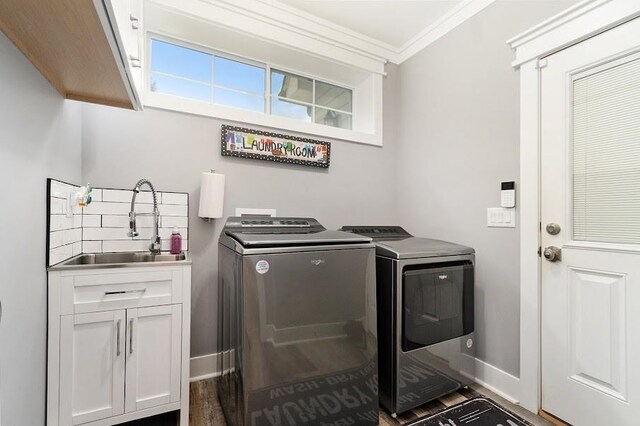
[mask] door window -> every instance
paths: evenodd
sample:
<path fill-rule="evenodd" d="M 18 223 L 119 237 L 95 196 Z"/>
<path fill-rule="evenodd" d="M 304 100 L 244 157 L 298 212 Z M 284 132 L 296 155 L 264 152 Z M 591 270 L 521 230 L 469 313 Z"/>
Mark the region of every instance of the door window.
<path fill-rule="evenodd" d="M 636 54 L 635 59 L 629 58 L 624 62 L 599 70 L 576 76 L 573 82 L 572 128 L 573 140 L 573 240 L 629 244 L 640 244 L 640 59 Z"/>

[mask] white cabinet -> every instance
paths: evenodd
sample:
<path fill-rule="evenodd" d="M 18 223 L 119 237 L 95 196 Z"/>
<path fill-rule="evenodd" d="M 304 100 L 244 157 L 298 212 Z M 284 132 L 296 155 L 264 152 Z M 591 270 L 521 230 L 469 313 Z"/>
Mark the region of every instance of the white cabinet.
<path fill-rule="evenodd" d="M 180 401 L 181 313 L 181 305 L 170 305 L 135 309 L 128 309 L 127 314 L 127 346 L 126 355 L 127 359 L 126 378 L 126 411 L 131 412 Z"/>
<path fill-rule="evenodd" d="M 143 14 L 143 0 L 94 0 L 95 7 L 111 46 L 112 51 L 118 63 L 123 78 L 127 83 L 127 89 L 135 109 L 142 109 L 141 95 L 143 87 L 142 55 L 143 51 L 144 35 L 142 18 Z"/>
<path fill-rule="evenodd" d="M 49 273 L 49 299 L 47 424 L 51 426 L 81 425 L 112 425 L 169 411 L 180 410 L 180 425 L 188 425 L 188 401 L 190 302 L 190 264 L 167 266 L 57 270 L 53 268 Z"/>
<path fill-rule="evenodd" d="M 60 419 L 66 419 L 65 423 L 76 425 L 123 414 L 125 391 L 124 385 L 125 373 L 124 340 L 125 310 L 62 316 L 60 320 L 60 370 L 65 373 L 60 376 Z"/>

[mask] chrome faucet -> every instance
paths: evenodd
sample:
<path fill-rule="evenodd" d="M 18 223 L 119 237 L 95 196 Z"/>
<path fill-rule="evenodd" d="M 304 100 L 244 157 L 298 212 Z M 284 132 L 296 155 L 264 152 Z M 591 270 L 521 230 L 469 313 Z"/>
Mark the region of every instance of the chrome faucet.
<path fill-rule="evenodd" d="M 136 237 L 140 234 L 137 232 L 136 221 L 136 216 L 144 216 L 151 215 L 153 218 L 153 234 L 149 248 L 150 252 L 154 254 L 159 254 L 161 251 L 161 242 L 159 234 L 159 213 L 157 199 L 157 195 L 153 185 L 148 179 L 140 179 L 133 188 L 133 194 L 131 204 L 131 210 L 129 214 L 129 228 L 128 237 Z M 140 187 L 146 184 L 151 189 L 153 200 L 153 213 L 135 213 L 135 203 L 137 195 L 140 191 Z"/>

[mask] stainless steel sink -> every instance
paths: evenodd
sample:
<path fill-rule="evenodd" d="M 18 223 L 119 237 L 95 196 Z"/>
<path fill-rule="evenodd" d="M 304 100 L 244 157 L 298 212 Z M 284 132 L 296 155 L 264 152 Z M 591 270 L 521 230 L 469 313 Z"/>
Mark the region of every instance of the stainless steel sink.
<path fill-rule="evenodd" d="M 108 253 L 86 254 L 79 255 L 52 267 L 49 269 L 72 269 L 94 267 L 110 267 L 139 266 L 144 263 L 151 264 L 165 264 L 173 262 L 190 262 L 186 254 L 182 253 L 177 255 L 167 253 L 153 254 L 149 252 L 125 252 L 123 253 Z"/>

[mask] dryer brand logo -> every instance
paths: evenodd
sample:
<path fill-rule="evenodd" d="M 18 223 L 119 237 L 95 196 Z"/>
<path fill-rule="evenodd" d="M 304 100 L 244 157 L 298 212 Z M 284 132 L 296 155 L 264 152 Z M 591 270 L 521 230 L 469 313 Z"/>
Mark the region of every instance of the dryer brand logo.
<path fill-rule="evenodd" d="M 315 259 L 311 260 L 311 262 L 313 265 L 318 266 L 325 263 L 325 260 L 323 259 Z"/>
<path fill-rule="evenodd" d="M 448 275 L 440 275 L 437 277 L 441 280 L 446 280 L 448 277 Z"/>

